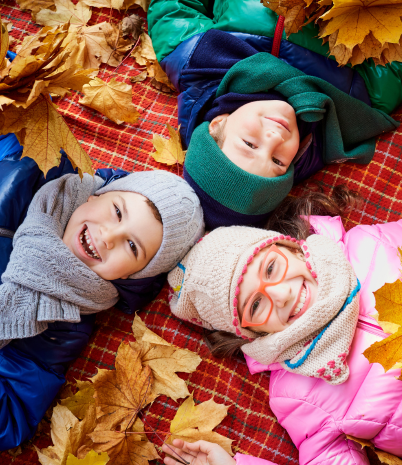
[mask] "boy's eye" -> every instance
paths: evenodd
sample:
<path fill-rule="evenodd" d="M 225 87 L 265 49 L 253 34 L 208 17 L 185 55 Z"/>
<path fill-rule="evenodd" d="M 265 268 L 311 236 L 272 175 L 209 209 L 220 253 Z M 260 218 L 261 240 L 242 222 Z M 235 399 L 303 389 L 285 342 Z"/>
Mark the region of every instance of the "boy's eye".
<path fill-rule="evenodd" d="M 272 158 L 272 161 L 279 166 L 284 166 L 284 164 L 279 160 L 275 158 Z"/>
<path fill-rule="evenodd" d="M 251 143 L 245 140 L 243 140 L 244 143 L 252 149 L 255 149 L 258 148 Z"/>
<path fill-rule="evenodd" d="M 137 259 L 138 254 L 138 250 L 134 242 L 130 240 L 128 242 L 130 246 L 130 247 L 134 254 Z"/>
<path fill-rule="evenodd" d="M 120 222 L 122 218 L 122 216 L 121 212 L 118 206 L 114 204 L 114 206 L 117 216 L 119 220 Z"/>

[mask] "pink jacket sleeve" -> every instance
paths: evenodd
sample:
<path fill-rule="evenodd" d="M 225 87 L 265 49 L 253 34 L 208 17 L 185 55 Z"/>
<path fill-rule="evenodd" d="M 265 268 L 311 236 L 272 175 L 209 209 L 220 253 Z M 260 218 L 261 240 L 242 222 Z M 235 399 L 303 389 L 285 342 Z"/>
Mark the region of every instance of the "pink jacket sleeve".
<path fill-rule="evenodd" d="M 245 455 L 237 453 L 234 457 L 235 460 L 237 465 L 276 465 L 276 464 L 270 461 L 259 458 L 253 457 L 254 456 Z"/>

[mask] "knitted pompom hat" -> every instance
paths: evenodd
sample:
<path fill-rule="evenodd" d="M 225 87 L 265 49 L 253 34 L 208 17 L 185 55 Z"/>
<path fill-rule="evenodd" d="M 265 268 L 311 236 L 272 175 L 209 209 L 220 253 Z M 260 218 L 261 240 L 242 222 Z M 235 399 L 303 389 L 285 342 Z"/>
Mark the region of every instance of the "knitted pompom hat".
<path fill-rule="evenodd" d="M 209 133 L 209 122 L 204 122 L 194 130 L 186 155 L 184 170 L 184 177 L 194 190 L 200 199 L 204 214 L 206 229 L 211 230 L 221 226 L 244 225 L 262 225 L 268 216 L 289 193 L 293 183 L 294 168 L 292 163 L 285 175 L 273 178 L 267 178 L 248 173 L 229 160 Z"/>
<path fill-rule="evenodd" d="M 267 364 L 278 362 L 286 369 L 307 376 L 321 378 L 332 384 L 339 384 L 347 380 L 349 374 L 346 359 L 356 326 L 358 314 L 358 291 L 360 286 L 350 265 L 339 246 L 326 236 L 311 235 L 306 241 L 299 241 L 272 231 L 243 227 L 218 228 L 203 238 L 168 276 L 169 283 L 172 288 L 170 299 L 171 310 L 177 316 L 208 328 L 231 332 L 252 342 L 242 345 L 242 350 L 260 363 Z M 303 252 L 307 267 L 318 283 L 317 301 L 299 318 L 284 330 L 275 334 L 262 335 L 241 327 L 237 311 L 239 288 L 249 265 L 259 252 L 274 243 L 296 248 Z"/>
<path fill-rule="evenodd" d="M 203 212 L 198 198 L 188 183 L 175 174 L 162 170 L 135 172 L 116 180 L 96 191 L 94 195 L 100 195 L 112 191 L 123 191 L 141 194 L 153 202 L 161 215 L 163 226 L 163 237 L 161 246 L 156 254 L 144 269 L 131 275 L 128 279 L 138 279 L 152 277 L 170 271 L 202 236 L 204 232 Z"/>

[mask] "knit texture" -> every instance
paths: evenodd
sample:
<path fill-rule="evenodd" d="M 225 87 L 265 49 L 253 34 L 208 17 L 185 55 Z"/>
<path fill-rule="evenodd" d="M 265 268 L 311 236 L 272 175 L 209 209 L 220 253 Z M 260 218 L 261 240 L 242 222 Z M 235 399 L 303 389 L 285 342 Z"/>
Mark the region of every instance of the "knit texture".
<path fill-rule="evenodd" d="M 156 254 L 144 269 L 129 276 L 129 279 L 138 279 L 152 277 L 170 271 L 202 236 L 204 232 L 203 212 L 198 198 L 188 183 L 178 176 L 170 172 L 158 170 L 133 173 L 113 182 L 100 189 L 95 194 L 99 195 L 111 191 L 122 191 L 133 192 L 143 195 L 153 202 L 161 215 L 163 226 L 163 237 L 161 246 Z"/>
<path fill-rule="evenodd" d="M 217 229 L 202 239 L 167 277 L 171 287 L 170 308 L 176 316 L 207 328 L 230 332 L 253 341 L 242 346 L 243 352 L 263 364 L 279 362 L 286 370 L 323 379 L 330 384 L 341 384 L 347 380 L 349 371 L 346 360 L 356 327 L 358 315 L 358 285 L 354 272 L 339 246 L 327 237 L 314 235 L 298 244 L 288 236 L 283 236 L 276 232 L 238 226 Z M 247 265 L 259 251 L 267 247 L 269 243 L 277 243 L 300 249 L 305 255 L 307 268 L 318 282 L 317 300 L 308 311 L 283 331 L 274 334 L 262 335 L 241 327 L 237 317 L 237 297 L 242 275 L 247 272 Z M 350 302 L 344 305 L 350 296 Z"/>
<path fill-rule="evenodd" d="M 69 174 L 48 183 L 38 191 L 31 203 L 25 220 L 16 232 L 13 241 L 13 248 L 8 265 L 2 276 L 3 283 L 0 287 L 0 347 L 6 345 L 11 339 L 31 337 L 47 329 L 48 322 L 57 321 L 80 322 L 80 313 L 88 314 L 111 308 L 117 301 L 118 293 L 111 283 L 102 279 L 73 254 L 62 241 L 65 228 L 73 212 L 89 198 L 102 184 L 102 178 L 85 175 L 81 181 L 79 175 Z"/>

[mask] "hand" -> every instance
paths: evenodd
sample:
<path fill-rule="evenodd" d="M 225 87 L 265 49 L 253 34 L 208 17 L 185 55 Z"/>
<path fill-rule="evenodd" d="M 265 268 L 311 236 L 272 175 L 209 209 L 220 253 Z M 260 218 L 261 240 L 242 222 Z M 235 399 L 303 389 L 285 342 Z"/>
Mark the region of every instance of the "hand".
<path fill-rule="evenodd" d="M 183 440 L 175 439 L 171 448 L 191 465 L 236 465 L 236 461 L 220 446 L 206 441 L 199 441 L 192 443 L 184 442 Z M 165 443 L 161 449 L 166 453 L 173 456 L 175 458 L 165 457 L 164 462 L 167 465 L 178 465 L 183 463 L 176 454 L 173 453 Z"/>

